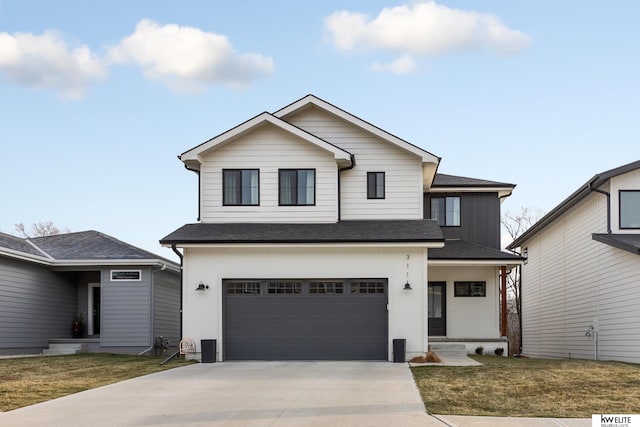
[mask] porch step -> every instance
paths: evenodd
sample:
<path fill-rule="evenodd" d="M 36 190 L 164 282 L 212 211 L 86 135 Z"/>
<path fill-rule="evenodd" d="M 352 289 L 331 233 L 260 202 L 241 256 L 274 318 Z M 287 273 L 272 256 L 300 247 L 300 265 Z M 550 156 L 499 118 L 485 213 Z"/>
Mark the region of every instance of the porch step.
<path fill-rule="evenodd" d="M 445 358 L 448 357 L 462 357 L 467 356 L 468 352 L 464 344 L 454 343 L 430 343 L 430 349 L 441 357 Z"/>
<path fill-rule="evenodd" d="M 49 348 L 43 350 L 43 356 L 63 355 L 67 355 L 80 353 L 87 352 L 87 344 L 79 343 L 49 343 Z"/>

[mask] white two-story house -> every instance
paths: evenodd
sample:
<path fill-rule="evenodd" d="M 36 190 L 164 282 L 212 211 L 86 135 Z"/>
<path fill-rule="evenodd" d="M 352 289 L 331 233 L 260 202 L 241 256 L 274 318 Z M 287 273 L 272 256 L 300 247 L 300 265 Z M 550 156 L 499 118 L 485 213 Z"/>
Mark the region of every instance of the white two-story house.
<path fill-rule="evenodd" d="M 628 164 L 597 174 L 510 244 L 510 248 L 519 248 L 527 259 L 522 268 L 522 341 L 524 354 L 539 357 L 595 359 L 640 363 L 640 214 L 640 159 Z"/>
<path fill-rule="evenodd" d="M 195 340 L 216 339 L 218 360 L 393 360 L 393 339 L 405 339 L 407 358 L 427 351 L 430 340 L 457 342 L 471 348 L 481 343 L 505 347 L 501 331 L 500 296 L 505 269 L 520 262 L 520 257 L 499 250 L 499 205 L 515 186 L 508 184 L 437 174 L 440 158 L 310 94 L 274 113 L 263 113 L 179 155 L 186 168 L 197 174 L 199 187 L 198 222 L 181 227 L 160 241 L 181 255 L 183 268 L 182 335 Z"/>

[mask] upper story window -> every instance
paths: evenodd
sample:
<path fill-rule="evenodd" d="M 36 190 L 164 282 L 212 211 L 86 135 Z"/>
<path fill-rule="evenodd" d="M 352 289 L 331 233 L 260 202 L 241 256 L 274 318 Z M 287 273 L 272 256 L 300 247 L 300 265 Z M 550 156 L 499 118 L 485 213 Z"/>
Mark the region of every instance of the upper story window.
<path fill-rule="evenodd" d="M 259 169 L 223 169 L 223 205 L 228 206 L 234 206 L 245 205 L 254 206 L 259 205 Z"/>
<path fill-rule="evenodd" d="M 385 172 L 367 172 L 367 199 L 385 199 Z"/>
<path fill-rule="evenodd" d="M 284 206 L 301 205 L 315 205 L 315 169 L 279 169 L 279 204 Z"/>
<path fill-rule="evenodd" d="M 431 197 L 431 218 L 437 221 L 440 226 L 460 226 L 460 197 Z"/>
<path fill-rule="evenodd" d="M 620 229 L 640 229 L 640 190 L 621 190 L 619 193 L 619 211 Z"/>

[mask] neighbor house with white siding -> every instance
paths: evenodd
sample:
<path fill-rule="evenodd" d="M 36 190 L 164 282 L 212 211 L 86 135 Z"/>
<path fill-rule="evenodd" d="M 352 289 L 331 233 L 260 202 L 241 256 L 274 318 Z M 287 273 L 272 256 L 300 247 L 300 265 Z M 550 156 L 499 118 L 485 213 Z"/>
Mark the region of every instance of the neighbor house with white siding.
<path fill-rule="evenodd" d="M 263 113 L 179 155 L 186 168 L 197 174 L 199 187 L 198 222 L 182 226 L 160 241 L 180 255 L 183 268 L 183 335 L 196 341 L 216 339 L 217 360 L 278 360 L 285 359 L 366 360 L 392 360 L 394 339 L 405 340 L 407 357 L 423 354 L 432 343 L 457 346 L 472 352 L 477 346 L 506 348 L 500 303 L 507 269 L 522 262 L 519 256 L 500 251 L 500 202 L 511 193 L 515 185 L 436 173 L 440 158 L 357 117 L 311 94 L 273 113 Z"/>
<path fill-rule="evenodd" d="M 139 353 L 151 348 L 160 336 L 169 341 L 169 346 L 177 347 L 179 340 L 179 295 L 180 285 L 179 265 L 97 231 L 86 231 L 25 239 L 0 232 L 0 354 L 61 354 L 81 351 L 123 353 Z M 84 328 L 72 331 L 72 323 L 79 315 L 83 318 Z"/>
<path fill-rule="evenodd" d="M 519 248 L 526 261 L 522 268 L 522 352 L 529 356 L 610 360 L 640 363 L 640 225 L 640 160 L 597 174 L 508 246 L 512 249 Z"/>

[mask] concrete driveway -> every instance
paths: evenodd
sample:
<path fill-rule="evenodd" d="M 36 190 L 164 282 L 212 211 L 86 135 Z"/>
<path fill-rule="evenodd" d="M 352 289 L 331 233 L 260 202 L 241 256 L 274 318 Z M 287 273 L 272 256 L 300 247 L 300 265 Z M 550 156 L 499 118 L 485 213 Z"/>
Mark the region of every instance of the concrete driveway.
<path fill-rule="evenodd" d="M 134 379 L 0 414 L 0 426 L 207 426 L 213 425 L 240 426 L 440 426 L 447 425 L 427 414 L 407 365 L 384 362 L 226 362 L 222 363 L 192 365 Z"/>

